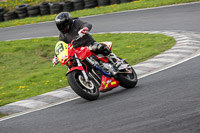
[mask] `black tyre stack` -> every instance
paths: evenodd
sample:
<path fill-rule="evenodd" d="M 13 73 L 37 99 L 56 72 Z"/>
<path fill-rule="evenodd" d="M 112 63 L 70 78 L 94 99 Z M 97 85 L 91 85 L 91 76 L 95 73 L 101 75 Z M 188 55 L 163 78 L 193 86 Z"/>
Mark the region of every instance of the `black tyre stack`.
<path fill-rule="evenodd" d="M 97 0 L 84 0 L 85 6 L 85 8 L 93 8 L 97 6 L 98 5 Z"/>
<path fill-rule="evenodd" d="M 110 0 L 98 0 L 98 6 L 105 6 L 110 4 Z"/>
<path fill-rule="evenodd" d="M 4 21 L 4 14 L 6 13 L 5 9 L 0 7 L 0 22 Z"/>
<path fill-rule="evenodd" d="M 57 14 L 61 12 L 62 12 L 62 4 L 60 3 L 51 3 L 50 6 L 50 14 Z"/>
<path fill-rule="evenodd" d="M 110 4 L 119 4 L 120 2 L 120 0 L 110 0 Z"/>
<path fill-rule="evenodd" d="M 68 1 L 67 1 L 63 3 L 63 11 L 66 12 L 70 12 L 74 10 L 73 3 L 74 2 Z"/>
<path fill-rule="evenodd" d="M 40 15 L 57 14 L 63 11 L 65 12 L 69 12 L 79 10 L 90 8 L 93 8 L 97 6 L 105 6 L 111 4 L 128 3 L 126 2 L 137 1 L 135 0 L 66 0 L 66 1 L 61 3 L 57 3 L 43 2 L 42 4 L 38 5 L 29 6 L 28 4 L 24 4 L 16 6 L 15 11 L 8 11 L 1 7 L 0 8 L 0 22 L 5 21 L 6 21 L 18 18 L 25 18 L 29 16 L 32 17 Z"/>
<path fill-rule="evenodd" d="M 133 0 L 120 0 L 121 3 L 125 3 L 130 2 Z"/>
<path fill-rule="evenodd" d="M 16 9 L 17 16 L 20 18 L 24 18 L 28 17 L 27 7 L 30 5 L 27 4 L 24 4 L 16 6 L 15 10 Z"/>
<path fill-rule="evenodd" d="M 14 11 L 10 11 L 4 14 L 4 19 L 5 21 L 12 20 L 17 18 L 17 13 Z"/>
<path fill-rule="evenodd" d="M 27 7 L 28 13 L 29 16 L 32 17 L 40 15 L 40 9 L 39 5 L 35 5 Z"/>
<path fill-rule="evenodd" d="M 40 4 L 40 14 L 43 15 L 49 15 L 50 13 L 50 5 L 49 4 L 51 3 L 47 2 L 42 2 L 44 3 Z"/>
<path fill-rule="evenodd" d="M 84 1 L 82 0 L 72 0 L 72 1 L 74 5 L 74 10 L 80 10 L 84 9 Z"/>

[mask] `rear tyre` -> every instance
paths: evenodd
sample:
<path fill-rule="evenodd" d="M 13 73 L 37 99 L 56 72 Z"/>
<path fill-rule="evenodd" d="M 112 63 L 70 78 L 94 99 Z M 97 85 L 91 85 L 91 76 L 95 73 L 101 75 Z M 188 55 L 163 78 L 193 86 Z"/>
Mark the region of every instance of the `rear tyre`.
<path fill-rule="evenodd" d="M 110 0 L 97 0 L 98 4 L 98 6 L 105 6 L 110 4 Z"/>
<path fill-rule="evenodd" d="M 18 14 L 18 17 L 21 18 L 25 18 L 29 15 L 26 13 L 22 14 Z"/>
<path fill-rule="evenodd" d="M 4 14 L 4 19 L 5 21 L 12 20 L 17 18 L 17 15 L 15 11 L 10 11 Z"/>
<path fill-rule="evenodd" d="M 62 12 L 62 7 L 63 9 L 62 4 L 58 3 L 52 3 L 54 4 L 50 4 L 50 14 L 57 14 L 61 12 Z"/>
<path fill-rule="evenodd" d="M 73 2 L 71 1 L 67 1 L 63 3 L 63 11 L 65 12 L 69 12 L 73 11 L 74 6 L 73 8 Z"/>
<path fill-rule="evenodd" d="M 80 10 L 84 9 L 84 1 L 82 0 L 72 0 L 74 7 L 75 12 L 76 10 Z"/>
<path fill-rule="evenodd" d="M 86 83 L 81 72 L 82 71 L 75 70 L 71 72 L 67 75 L 68 81 L 72 89 L 81 97 L 87 100 L 92 101 L 98 99 L 99 95 L 99 90 L 97 86 L 93 80 L 90 80 L 89 83 Z"/>
<path fill-rule="evenodd" d="M 28 14 L 31 18 L 32 17 L 40 15 L 40 9 L 38 5 L 34 5 L 34 6 L 27 7 Z"/>
<path fill-rule="evenodd" d="M 50 14 L 50 5 L 49 7 L 50 3 L 48 2 L 42 2 L 44 3 L 40 4 L 40 14 L 42 15 L 46 15 Z"/>
<path fill-rule="evenodd" d="M 3 12 L 4 10 L 4 8 L 2 7 L 0 7 L 0 12 Z"/>
<path fill-rule="evenodd" d="M 129 88 L 134 88 L 136 85 L 138 81 L 136 72 L 134 70 L 132 67 L 119 71 L 122 72 L 117 74 L 117 79 L 119 82 L 119 83 L 122 87 Z M 125 60 L 124 64 L 128 64 Z"/>
<path fill-rule="evenodd" d="M 123 3 L 126 3 L 132 1 L 130 0 L 120 0 L 122 4 Z"/>

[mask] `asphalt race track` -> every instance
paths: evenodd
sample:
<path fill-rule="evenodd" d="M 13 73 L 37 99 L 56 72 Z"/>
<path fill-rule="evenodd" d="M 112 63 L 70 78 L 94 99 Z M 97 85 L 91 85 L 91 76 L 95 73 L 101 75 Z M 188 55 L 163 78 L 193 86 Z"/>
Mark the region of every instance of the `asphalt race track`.
<path fill-rule="evenodd" d="M 98 100 L 91 102 L 86 101 L 80 98 L 72 101 L 48 108 L 9 119 L 0 122 L 0 133 L 200 133 L 200 58 L 199 56 L 188 61 L 163 71 L 140 79 L 136 88 L 127 90 L 123 88 L 119 87 L 108 93 L 102 94 Z M 143 30 L 184 31 L 200 33 L 200 7 L 200 3 L 194 3 L 196 4 L 191 4 L 146 10 L 135 11 L 84 18 L 93 24 L 93 33 L 98 32 L 137 30 L 141 31 Z M 48 23 L 45 23 L 15 27 L 11 28 L 0 29 L 0 40 L 11 40 L 15 39 L 57 35 L 57 32 L 52 21 Z"/>

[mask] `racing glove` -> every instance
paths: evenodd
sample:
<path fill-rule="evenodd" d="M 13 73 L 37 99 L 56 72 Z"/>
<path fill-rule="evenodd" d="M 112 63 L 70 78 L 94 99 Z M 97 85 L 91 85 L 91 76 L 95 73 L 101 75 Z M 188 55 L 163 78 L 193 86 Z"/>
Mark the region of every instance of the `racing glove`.
<path fill-rule="evenodd" d="M 57 65 L 59 62 L 56 56 L 55 55 L 52 61 L 52 62 L 54 65 L 53 66 Z"/>
<path fill-rule="evenodd" d="M 87 32 L 88 34 L 89 29 L 86 27 L 82 28 L 84 29 L 79 30 L 78 34 L 79 34 L 80 37 L 83 37 Z"/>

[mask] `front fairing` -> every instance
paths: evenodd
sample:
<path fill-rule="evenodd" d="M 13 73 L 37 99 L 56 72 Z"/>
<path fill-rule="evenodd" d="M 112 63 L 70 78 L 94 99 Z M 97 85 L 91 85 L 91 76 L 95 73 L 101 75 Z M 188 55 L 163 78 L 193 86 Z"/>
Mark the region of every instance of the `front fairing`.
<path fill-rule="evenodd" d="M 83 60 L 87 57 L 91 56 L 93 53 L 89 50 L 88 46 L 83 46 L 85 47 L 79 47 L 75 50 L 76 52 L 77 57 L 82 60 Z"/>
<path fill-rule="evenodd" d="M 109 91 L 118 86 L 119 85 L 119 81 L 114 79 L 113 77 L 106 77 L 104 74 L 101 79 L 101 85 L 99 89 L 102 93 L 103 92 Z"/>
<path fill-rule="evenodd" d="M 69 59 L 71 59 L 74 54 L 75 53 L 72 45 L 70 44 L 66 44 L 65 42 L 61 41 L 60 41 L 56 44 L 55 49 L 55 51 L 57 58 L 58 59 L 60 63 L 65 64 L 66 64 Z"/>

